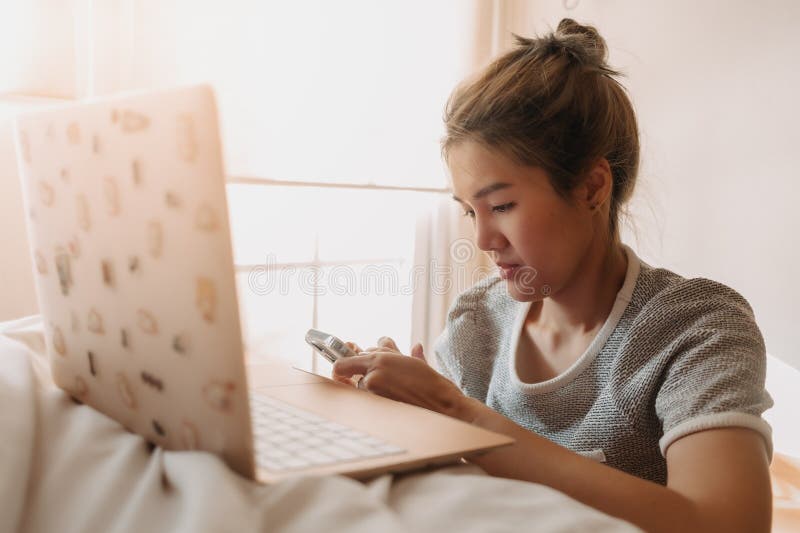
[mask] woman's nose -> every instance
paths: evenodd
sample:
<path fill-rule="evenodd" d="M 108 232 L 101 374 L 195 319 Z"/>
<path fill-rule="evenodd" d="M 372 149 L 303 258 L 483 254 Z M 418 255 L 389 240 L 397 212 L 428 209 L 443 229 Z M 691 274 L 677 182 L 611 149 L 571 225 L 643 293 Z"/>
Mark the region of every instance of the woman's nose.
<path fill-rule="evenodd" d="M 485 252 L 502 249 L 507 245 L 507 241 L 502 233 L 494 226 L 490 220 L 483 219 L 477 215 L 475 219 L 476 244 L 478 248 Z"/>

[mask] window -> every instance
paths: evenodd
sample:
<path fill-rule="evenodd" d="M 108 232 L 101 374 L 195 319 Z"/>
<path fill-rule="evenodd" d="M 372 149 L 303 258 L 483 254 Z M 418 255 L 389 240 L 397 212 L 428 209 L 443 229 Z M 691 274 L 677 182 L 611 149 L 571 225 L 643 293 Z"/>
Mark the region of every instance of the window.
<path fill-rule="evenodd" d="M 303 0 L 294 2 L 241 0 L 223 3 L 180 0 L 31 0 L 3 8 L 3 45 L 1 89 L 10 92 L 59 98 L 78 99 L 110 93 L 210 81 L 217 94 L 229 182 L 228 191 L 239 294 L 246 345 L 251 356 L 281 356 L 308 370 L 328 363 L 313 357 L 302 336 L 311 325 L 370 346 L 381 335 L 393 336 L 403 350 L 409 347 L 419 316 L 412 320 L 412 309 L 423 309 L 414 298 L 427 289 L 427 280 L 418 269 L 425 233 L 418 231 L 420 222 L 440 208 L 448 184 L 438 150 L 442 113 L 448 94 L 469 69 L 477 3 L 457 0 L 396 2 Z"/>

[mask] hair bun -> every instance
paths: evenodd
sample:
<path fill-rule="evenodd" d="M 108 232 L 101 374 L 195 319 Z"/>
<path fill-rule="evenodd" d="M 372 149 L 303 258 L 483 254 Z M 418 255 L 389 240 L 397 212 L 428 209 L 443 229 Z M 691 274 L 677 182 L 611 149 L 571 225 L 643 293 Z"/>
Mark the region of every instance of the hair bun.
<path fill-rule="evenodd" d="M 553 36 L 569 54 L 582 63 L 594 64 L 600 67 L 606 66 L 607 50 L 605 41 L 593 26 L 583 25 L 570 18 L 564 18 L 559 23 Z"/>

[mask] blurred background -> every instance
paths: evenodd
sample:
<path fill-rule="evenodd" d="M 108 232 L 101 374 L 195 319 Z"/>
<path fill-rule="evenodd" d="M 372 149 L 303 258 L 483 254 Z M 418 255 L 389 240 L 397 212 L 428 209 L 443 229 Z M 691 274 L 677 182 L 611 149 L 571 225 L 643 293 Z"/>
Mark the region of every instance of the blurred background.
<path fill-rule="evenodd" d="M 800 211 L 796 206 L 799 107 L 797 103 L 800 2 L 785 0 L 755 2 L 596 0 L 277 1 L 253 0 L 1 0 L 0 5 L 0 240 L 2 244 L 0 321 L 37 312 L 11 130 L 15 113 L 119 92 L 209 81 L 216 90 L 222 123 L 235 256 L 247 349 L 252 357 L 277 354 L 306 369 L 325 370 L 303 342 L 303 332 L 312 325 L 367 347 L 383 335 L 393 336 L 403 351 L 419 340 L 428 348 L 439 333 L 452 298 L 476 279 L 472 272 L 487 272 L 485 259 L 467 244 L 472 231 L 449 196 L 447 174 L 439 154 L 443 108 L 451 89 L 462 79 L 511 46 L 511 31 L 528 36 L 551 30 L 565 15 L 596 26 L 609 45 L 611 64 L 627 74 L 624 80 L 638 113 L 642 139 L 642 168 L 622 237 L 647 262 L 685 275 L 709 277 L 734 287 L 751 302 L 767 343 L 773 384 L 789 377 L 800 364 L 800 329 L 797 325 Z M 264 291 L 265 275 L 289 279 L 285 290 Z M 347 290 L 338 290 L 341 272 L 347 272 Z M 437 282 L 434 266 L 446 274 Z"/>

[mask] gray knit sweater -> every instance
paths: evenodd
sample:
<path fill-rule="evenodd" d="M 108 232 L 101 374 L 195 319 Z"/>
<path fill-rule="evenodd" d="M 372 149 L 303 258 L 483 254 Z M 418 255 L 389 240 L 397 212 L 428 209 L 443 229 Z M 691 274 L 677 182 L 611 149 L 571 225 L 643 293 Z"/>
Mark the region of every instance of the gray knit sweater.
<path fill-rule="evenodd" d="M 764 387 L 766 364 L 765 345 L 749 304 L 739 293 L 724 285 L 704 278 L 686 279 L 669 271 L 644 264 L 627 245 L 628 269 L 610 315 L 590 346 L 568 370 L 551 380 L 533 384 L 523 383 L 516 372 L 516 354 L 522 326 L 531 303 L 514 301 L 507 293 L 506 283 L 496 276 L 486 278 L 459 296 L 449 310 L 445 329 L 433 348 L 440 371 L 460 387 L 465 394 L 479 400 L 524 427 L 560 445 L 637 476 L 665 485 L 667 474 L 664 452 L 671 443 L 686 435 L 709 428 L 733 426 L 750 428 L 762 434 L 771 457 L 771 427 L 759 416 L 773 404 Z"/>

